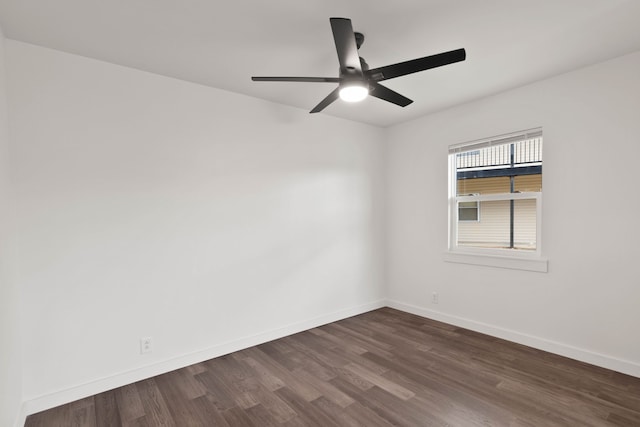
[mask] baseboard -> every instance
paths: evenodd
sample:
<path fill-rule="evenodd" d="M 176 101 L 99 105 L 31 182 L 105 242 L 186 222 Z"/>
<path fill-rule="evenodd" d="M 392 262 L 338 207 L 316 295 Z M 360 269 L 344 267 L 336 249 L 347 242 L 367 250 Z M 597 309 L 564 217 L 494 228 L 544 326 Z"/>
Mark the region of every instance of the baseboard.
<path fill-rule="evenodd" d="M 14 424 L 14 427 L 23 427 L 26 421 L 27 416 L 26 409 L 24 403 L 20 406 L 20 410 L 17 418 Z"/>
<path fill-rule="evenodd" d="M 640 378 L 640 364 L 576 347 L 496 326 L 440 312 L 393 300 L 387 300 L 387 306 L 402 311 L 438 321 L 461 327 L 545 351 L 608 369 L 625 374 Z"/>
<path fill-rule="evenodd" d="M 181 356 L 136 369 L 86 383 L 67 389 L 34 398 L 23 403 L 18 426 L 23 426 L 25 420 L 28 415 L 113 389 L 194 364 L 293 334 L 380 308 L 386 306 L 386 300 L 381 300 L 341 310 L 274 329 L 213 346 L 203 350 Z"/>

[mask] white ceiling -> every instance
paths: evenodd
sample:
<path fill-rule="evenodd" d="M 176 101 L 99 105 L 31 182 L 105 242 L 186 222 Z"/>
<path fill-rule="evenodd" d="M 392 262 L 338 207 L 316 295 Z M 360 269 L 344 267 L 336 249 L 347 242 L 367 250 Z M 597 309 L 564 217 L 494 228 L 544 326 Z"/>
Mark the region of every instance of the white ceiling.
<path fill-rule="evenodd" d="M 335 87 L 329 83 L 295 83 L 251 82 L 251 75 L 337 76 L 338 65 L 328 17 L 347 17 L 352 19 L 354 29 L 365 34 L 366 40 L 359 52 L 373 68 L 463 47 L 467 52 L 467 61 L 386 81 L 385 85 L 414 100 L 413 104 L 402 108 L 371 97 L 359 104 L 346 104 L 338 100 L 321 113 L 381 126 L 388 126 L 455 105 L 640 49 L 640 0 L 276 0 L 55 0 L 0 0 L 0 21 L 6 37 L 22 41 L 310 110 Z"/>

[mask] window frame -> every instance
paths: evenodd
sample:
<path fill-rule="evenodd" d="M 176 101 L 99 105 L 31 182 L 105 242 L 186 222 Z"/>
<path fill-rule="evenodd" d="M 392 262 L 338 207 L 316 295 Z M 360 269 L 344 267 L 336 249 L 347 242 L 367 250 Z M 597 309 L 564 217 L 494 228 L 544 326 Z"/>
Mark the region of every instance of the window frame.
<path fill-rule="evenodd" d="M 536 128 L 528 130 L 450 146 L 448 156 L 448 249 L 445 253 L 444 260 L 451 262 L 535 271 L 547 272 L 548 262 L 542 255 L 542 192 L 533 192 L 457 195 L 457 170 L 456 155 L 461 152 L 469 151 L 490 145 L 492 141 L 497 141 L 495 145 L 507 143 L 503 141 L 520 137 L 524 140 L 529 139 L 528 135 L 537 135 L 542 136 L 542 128 Z M 536 200 L 536 250 L 523 250 L 504 248 L 486 248 L 463 245 L 458 245 L 458 202 L 478 202 L 478 220 L 480 216 L 479 206 L 481 202 L 488 201 L 519 200 L 532 200 Z"/>

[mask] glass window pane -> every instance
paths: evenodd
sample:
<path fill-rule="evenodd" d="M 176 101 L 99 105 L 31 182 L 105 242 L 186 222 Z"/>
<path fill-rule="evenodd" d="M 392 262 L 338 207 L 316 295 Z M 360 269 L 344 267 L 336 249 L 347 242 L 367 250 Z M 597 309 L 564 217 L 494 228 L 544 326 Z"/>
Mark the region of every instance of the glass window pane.
<path fill-rule="evenodd" d="M 531 250 L 535 250 L 537 246 L 536 236 L 537 237 L 536 223 L 537 224 L 536 218 L 537 212 L 535 199 L 527 199 L 523 200 L 514 200 L 514 249 Z"/>
<path fill-rule="evenodd" d="M 459 202 L 458 206 L 460 207 L 458 208 L 467 208 L 476 209 L 477 207 L 477 203 L 479 202 L 473 201 L 469 202 Z"/>
<path fill-rule="evenodd" d="M 528 251 L 537 251 L 539 242 L 536 241 L 538 222 L 536 204 L 536 198 L 523 200 L 508 200 L 509 194 L 518 193 L 542 193 L 542 133 L 540 129 L 535 132 L 500 136 L 470 143 L 465 152 L 456 147 L 450 147 L 451 159 L 455 164 L 451 178 L 455 181 L 455 192 L 457 197 L 475 195 L 494 195 L 507 200 L 472 202 L 459 202 L 457 206 L 457 221 L 452 222 L 453 233 L 457 238 L 457 246 L 469 246 L 481 248 L 495 248 Z"/>
<path fill-rule="evenodd" d="M 528 199 L 524 200 L 514 200 L 514 239 L 513 246 L 511 246 L 511 200 L 491 201 L 480 202 L 479 221 L 464 221 L 461 217 L 458 222 L 458 246 L 508 249 L 535 250 L 537 246 L 536 237 L 536 219 L 537 212 L 535 199 Z M 467 209 L 459 209 L 463 211 Z"/>
<path fill-rule="evenodd" d="M 488 201 L 480 203 L 480 221 L 472 222 L 458 221 L 458 245 L 488 248 L 508 248 L 509 244 L 509 219 L 510 207 L 508 199 L 507 201 Z"/>
<path fill-rule="evenodd" d="M 514 177 L 514 191 L 519 192 L 542 192 L 542 174 L 534 174 L 532 175 L 520 175 Z"/>
<path fill-rule="evenodd" d="M 457 195 L 483 194 L 510 193 L 510 177 L 490 177 L 488 178 L 481 178 L 459 179 L 457 181 Z"/>
<path fill-rule="evenodd" d="M 477 207 L 469 208 L 464 208 L 461 206 L 459 206 L 459 221 L 477 221 L 478 219 L 478 211 Z M 475 206 L 475 202 L 473 202 L 474 204 Z"/>

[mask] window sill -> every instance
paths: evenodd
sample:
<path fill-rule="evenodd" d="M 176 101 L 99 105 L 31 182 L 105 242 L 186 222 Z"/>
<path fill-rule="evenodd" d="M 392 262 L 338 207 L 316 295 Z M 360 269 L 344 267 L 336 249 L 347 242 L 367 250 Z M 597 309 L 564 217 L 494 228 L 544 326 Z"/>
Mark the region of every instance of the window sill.
<path fill-rule="evenodd" d="M 548 260 L 545 258 L 531 258 L 511 256 L 506 256 L 482 254 L 447 251 L 443 256 L 443 261 L 448 262 L 475 265 L 530 271 L 547 273 L 548 269 Z"/>

